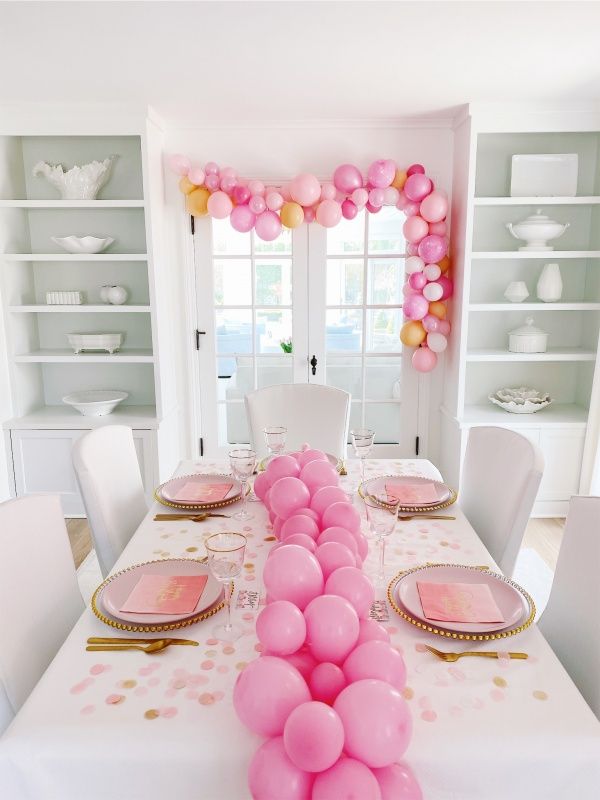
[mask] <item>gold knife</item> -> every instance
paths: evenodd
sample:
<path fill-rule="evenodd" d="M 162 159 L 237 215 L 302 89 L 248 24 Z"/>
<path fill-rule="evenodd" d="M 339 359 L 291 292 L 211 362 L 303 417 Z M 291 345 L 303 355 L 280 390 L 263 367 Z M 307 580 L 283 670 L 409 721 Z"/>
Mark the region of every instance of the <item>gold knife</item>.
<path fill-rule="evenodd" d="M 116 638 L 104 637 L 91 637 L 87 639 L 87 644 L 124 644 L 151 643 L 160 639 L 163 637 L 145 638 L 128 638 L 120 637 Z M 197 641 L 180 638 L 169 638 L 163 640 L 174 645 L 182 645 L 199 646 Z"/>

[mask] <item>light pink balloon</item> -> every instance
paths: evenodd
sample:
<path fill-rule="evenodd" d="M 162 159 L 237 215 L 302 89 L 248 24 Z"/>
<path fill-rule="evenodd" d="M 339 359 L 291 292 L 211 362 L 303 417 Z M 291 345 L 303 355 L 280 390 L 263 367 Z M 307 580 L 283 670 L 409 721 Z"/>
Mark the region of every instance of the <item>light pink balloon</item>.
<path fill-rule="evenodd" d="M 307 646 L 316 659 L 320 661 L 329 661 L 336 664 L 341 664 L 354 647 L 358 638 L 359 628 L 359 620 L 355 610 L 349 602 L 343 598 L 333 595 L 320 595 L 312 600 L 307 606 L 304 613 L 307 626 Z"/>
<path fill-rule="evenodd" d="M 251 194 L 255 196 L 260 196 L 264 195 L 265 191 L 265 187 L 263 182 L 259 180 L 251 180 L 248 184 L 248 188 Z"/>
<path fill-rule="evenodd" d="M 270 490 L 270 501 L 271 507 L 277 515 L 286 520 L 291 516 L 299 509 L 309 504 L 310 500 L 310 493 L 304 482 L 298 478 L 292 477 L 283 477 L 274 482 Z"/>
<path fill-rule="evenodd" d="M 347 502 L 347 497 L 344 491 L 337 486 L 326 486 L 317 490 L 312 497 L 310 507 L 320 516 L 322 515 L 328 506 L 336 502 Z"/>
<path fill-rule="evenodd" d="M 443 289 L 441 285 L 434 281 L 427 284 L 423 289 L 423 295 L 427 300 L 431 302 L 441 300 L 443 293 Z"/>
<path fill-rule="evenodd" d="M 233 197 L 236 203 L 239 205 L 247 204 L 251 197 L 251 193 L 247 187 L 248 186 L 238 185 L 233 188 Z"/>
<path fill-rule="evenodd" d="M 334 200 L 336 196 L 336 188 L 333 183 L 326 182 L 322 184 L 321 191 L 321 200 Z"/>
<path fill-rule="evenodd" d="M 224 191 L 230 195 L 232 195 L 234 189 L 236 185 L 236 179 L 231 177 L 221 177 L 220 184 L 220 188 Z"/>
<path fill-rule="evenodd" d="M 390 643 L 390 636 L 382 625 L 373 619 L 368 618 L 364 619 L 360 619 L 360 625 L 359 636 L 357 642 L 357 647 L 365 642 L 376 640 Z"/>
<path fill-rule="evenodd" d="M 396 762 L 405 751 L 410 739 L 412 728 L 412 722 L 409 709 L 400 692 L 389 684 L 378 679 L 364 679 L 351 684 L 339 694 L 333 706 L 342 720 L 345 732 L 345 751 L 348 755 L 361 761 L 369 767 L 384 767 Z"/>
<path fill-rule="evenodd" d="M 253 756 L 248 769 L 248 784 L 253 800 L 281 800 L 282 796 L 289 800 L 310 800 L 314 776 L 296 767 L 286 753 L 282 736 L 268 740 L 262 744 Z"/>
<path fill-rule="evenodd" d="M 403 304 L 403 312 L 405 317 L 412 320 L 418 320 L 423 319 L 428 312 L 429 308 L 429 303 L 421 294 L 413 294 L 406 297 Z"/>
<path fill-rule="evenodd" d="M 309 682 L 309 686 L 313 699 L 332 705 L 341 690 L 348 684 L 341 668 L 330 662 L 323 662 L 316 665 L 310 675 Z"/>
<path fill-rule="evenodd" d="M 353 505 L 347 502 L 338 502 L 329 506 L 322 515 L 322 525 L 323 529 L 335 526 L 344 528 L 352 533 L 359 532 L 361 523 L 360 515 Z"/>
<path fill-rule="evenodd" d="M 437 331 L 440 322 L 439 318 L 434 315 L 430 314 L 426 314 L 422 321 L 423 328 L 428 332 L 433 332 Z"/>
<path fill-rule="evenodd" d="M 428 334 L 426 339 L 428 348 L 435 353 L 440 353 L 447 349 L 447 339 L 442 333 L 438 332 L 433 332 Z"/>
<path fill-rule="evenodd" d="M 447 337 L 450 332 L 451 328 L 451 324 L 448 320 L 444 319 L 445 320 L 439 320 L 438 323 L 437 331 L 441 333 Z"/>
<path fill-rule="evenodd" d="M 429 264 L 424 267 L 423 273 L 428 281 L 436 281 L 441 275 L 441 270 L 438 264 Z"/>
<path fill-rule="evenodd" d="M 301 173 L 293 178 L 289 186 L 291 198 L 296 202 L 303 206 L 311 206 L 319 200 L 321 192 L 321 186 L 317 178 L 313 175 L 309 173 Z"/>
<path fill-rule="evenodd" d="M 355 190 L 361 188 L 363 184 L 363 180 L 360 171 L 355 165 L 349 164 L 342 164 L 336 168 L 333 177 L 333 183 L 338 190 L 346 194 L 350 194 Z"/>
<path fill-rule="evenodd" d="M 209 197 L 207 205 L 208 212 L 213 218 L 220 219 L 226 219 L 231 213 L 233 206 L 231 199 L 225 192 L 217 191 Z"/>
<path fill-rule="evenodd" d="M 403 225 L 403 233 L 406 240 L 411 243 L 419 243 L 428 233 L 428 225 L 418 214 L 407 218 Z"/>
<path fill-rule="evenodd" d="M 410 176 L 417 173 L 421 174 L 425 174 L 425 168 L 420 163 L 416 163 L 409 166 L 406 171 L 407 175 Z"/>
<path fill-rule="evenodd" d="M 341 204 L 341 208 L 343 217 L 348 220 L 352 220 L 357 216 L 358 212 L 358 208 L 356 204 L 350 199 L 345 199 Z"/>
<path fill-rule="evenodd" d="M 295 512 L 296 515 L 301 515 L 308 516 L 312 519 L 319 524 L 320 520 L 320 515 L 312 509 L 308 507 L 304 507 L 306 508 L 302 508 Z"/>
<path fill-rule="evenodd" d="M 270 513 L 270 516 L 272 511 L 270 501 L 270 494 L 271 488 L 270 486 L 264 494 L 263 498 L 263 502 L 267 509 Z M 272 518 L 271 521 L 272 523 Z"/>
<path fill-rule="evenodd" d="M 415 173 L 408 177 L 403 188 L 404 193 L 409 200 L 420 203 L 432 192 L 432 182 L 425 174 Z"/>
<path fill-rule="evenodd" d="M 452 296 L 453 292 L 453 283 L 451 279 L 444 275 L 441 275 L 437 280 L 438 284 L 441 286 L 443 291 L 441 299 L 444 300 Z"/>
<path fill-rule="evenodd" d="M 447 241 L 442 237 L 435 235 L 428 235 L 418 243 L 418 254 L 427 264 L 434 263 L 438 263 L 447 254 Z"/>
<path fill-rule="evenodd" d="M 407 274 L 411 274 L 418 273 L 424 271 L 425 263 L 422 259 L 415 255 L 407 257 L 405 264 L 405 270 Z"/>
<path fill-rule="evenodd" d="M 228 166 L 224 167 L 220 170 L 220 175 L 221 179 L 225 178 L 237 180 L 237 174 L 234 168 Z"/>
<path fill-rule="evenodd" d="M 312 792 L 312 800 L 381 800 L 381 794 L 378 783 L 370 769 L 364 764 L 352 758 L 341 758 L 333 767 L 317 775 L 314 781 Z"/>
<path fill-rule="evenodd" d="M 279 539 L 281 539 L 281 529 L 284 522 L 282 518 L 275 516 L 273 523 L 273 532 L 275 536 Z"/>
<path fill-rule="evenodd" d="M 188 175 L 191 168 L 191 160 L 182 154 L 173 154 L 168 157 L 168 165 L 171 171 L 183 177 L 184 176 Z"/>
<path fill-rule="evenodd" d="M 342 567 L 348 566 L 355 567 L 356 563 L 356 559 L 351 550 L 346 546 L 336 541 L 329 541 L 317 546 L 315 555 L 322 569 L 324 579 L 327 580 L 332 573 Z"/>
<path fill-rule="evenodd" d="M 381 680 L 391 685 L 400 692 L 406 687 L 406 668 L 403 658 L 388 642 L 373 640 L 359 645 L 353 650 L 345 661 L 342 668 L 349 684 L 360 680 L 370 678 Z"/>
<path fill-rule="evenodd" d="M 429 233 L 445 237 L 447 233 L 448 227 L 446 221 L 440 221 L 442 222 L 429 223 Z"/>
<path fill-rule="evenodd" d="M 429 347 L 421 346 L 415 350 L 411 359 L 412 365 L 417 371 L 425 373 L 434 369 L 437 363 L 437 355 Z"/>
<path fill-rule="evenodd" d="M 407 256 L 417 256 L 418 254 L 418 245 L 417 245 L 413 243 L 407 243 L 406 246 L 406 252 Z"/>
<path fill-rule="evenodd" d="M 372 188 L 369 193 L 369 203 L 373 206 L 377 208 L 383 206 L 384 201 L 385 197 L 385 193 L 383 189 L 377 188 Z"/>
<path fill-rule="evenodd" d="M 388 186 L 384 191 L 384 205 L 395 206 L 399 199 L 400 194 L 398 189 L 392 186 Z"/>
<path fill-rule="evenodd" d="M 304 610 L 311 601 L 322 593 L 324 582 L 322 570 L 316 557 L 306 549 L 297 545 L 285 545 L 271 553 L 265 564 L 263 572 L 263 581 L 266 588 L 273 600 L 288 600 Z"/>
<path fill-rule="evenodd" d="M 434 190 L 427 196 L 422 199 L 420 209 L 421 216 L 429 222 L 434 223 L 442 222 L 448 213 L 448 201 L 446 196 L 438 190 Z"/>
<path fill-rule="evenodd" d="M 301 467 L 303 467 L 311 461 L 318 460 L 324 461 L 328 461 L 326 454 L 322 451 L 315 449 L 308 448 L 308 449 L 302 451 L 296 456 L 297 460 Z"/>
<path fill-rule="evenodd" d="M 410 275 L 408 283 L 411 288 L 417 292 L 420 292 L 425 287 L 427 283 L 427 279 L 423 272 L 415 272 Z"/>
<path fill-rule="evenodd" d="M 280 210 L 284 202 L 283 196 L 279 192 L 275 191 L 271 191 L 266 194 L 266 205 L 269 210 L 276 211 Z"/>
<path fill-rule="evenodd" d="M 315 208 L 311 206 L 303 207 L 304 218 L 304 222 L 309 223 L 314 222 L 316 214 L 315 213 Z"/>
<path fill-rule="evenodd" d="M 255 224 L 256 219 L 255 215 L 248 206 L 242 204 L 234 207 L 231 212 L 230 218 L 230 222 L 235 231 L 242 233 L 246 233 L 252 230 Z"/>
<path fill-rule="evenodd" d="M 368 618 L 372 604 L 375 598 L 375 592 L 372 582 L 361 570 L 350 566 L 339 568 L 330 574 L 326 580 L 325 593 L 343 597 L 351 603 L 360 619 Z"/>
<path fill-rule="evenodd" d="M 301 533 L 295 533 L 285 537 L 284 542 L 281 543 L 297 545 L 304 547 L 311 553 L 315 553 L 317 546 L 315 540 L 309 535 Z"/>
<path fill-rule="evenodd" d="M 337 486 L 339 480 L 338 475 L 335 469 L 328 461 L 314 460 L 306 464 L 302 469 L 300 475 L 300 480 L 304 482 L 311 495 L 314 495 L 318 489 L 327 486 Z"/>
<path fill-rule="evenodd" d="M 317 661 L 307 647 L 303 647 L 298 651 L 288 656 L 285 656 L 284 659 L 298 670 L 304 679 L 308 682 L 313 671 L 317 665 Z"/>
<path fill-rule="evenodd" d="M 283 659 L 267 656 L 250 661 L 237 678 L 233 692 L 233 702 L 236 712 L 242 723 L 252 731 L 264 736 L 276 736 L 282 733 L 287 719 L 292 710 L 299 705 L 310 700 L 310 694 L 306 682 L 297 669 Z"/>
<path fill-rule="evenodd" d="M 333 199 L 324 199 L 319 204 L 316 211 L 316 219 L 318 223 L 324 227 L 329 228 L 336 226 L 340 221 L 342 217 L 342 212 L 341 205 Z"/>
<path fill-rule="evenodd" d="M 300 468 L 296 459 L 289 455 L 281 455 L 271 459 L 268 464 L 266 469 L 266 473 L 269 477 L 272 483 L 283 477 L 298 477 L 300 473 Z"/>
<path fill-rule="evenodd" d="M 370 166 L 367 173 L 367 178 L 371 185 L 376 188 L 385 188 L 389 186 L 394 179 L 396 171 L 396 163 L 392 160 L 388 159 L 384 160 L 383 159 L 373 162 Z"/>
<path fill-rule="evenodd" d="M 351 199 L 360 211 L 366 204 L 368 200 L 369 195 L 368 191 L 364 188 L 357 188 L 352 192 Z"/>
<path fill-rule="evenodd" d="M 286 722 L 283 735 L 285 749 L 289 757 L 298 768 L 310 772 L 322 772 L 335 764 L 341 755 L 344 743 L 344 730 L 339 716 L 329 705 L 316 701 L 310 701 L 294 708 Z"/>
<path fill-rule="evenodd" d="M 318 537 L 317 540 L 317 544 L 320 545 L 330 542 L 337 542 L 348 548 L 352 553 L 356 559 L 359 555 L 358 550 L 358 545 L 355 536 L 347 530 L 338 526 L 326 528 Z"/>
<path fill-rule="evenodd" d="M 205 178 L 205 184 L 208 189 L 212 192 L 216 192 L 219 188 L 220 184 L 220 180 L 218 175 L 212 174 L 207 174 Z"/>
<path fill-rule="evenodd" d="M 201 167 L 197 166 L 193 166 L 187 174 L 188 180 L 195 185 L 199 186 L 203 184 L 205 179 L 205 172 Z"/>
<path fill-rule="evenodd" d="M 249 208 L 253 213 L 257 215 L 262 213 L 265 211 L 266 207 L 265 199 L 260 195 L 252 195 L 248 203 Z"/>
<path fill-rule="evenodd" d="M 404 763 L 396 763 L 386 767 L 372 769 L 372 771 L 379 785 L 381 793 L 381 800 L 423 800 L 423 795 L 420 787 L 414 775 L 409 767 Z"/>
<path fill-rule="evenodd" d="M 417 215 L 419 211 L 419 204 L 413 201 L 409 200 L 406 196 L 403 191 L 400 191 L 399 198 L 396 207 L 404 212 L 406 217 L 411 217 Z"/>
<path fill-rule="evenodd" d="M 255 226 L 256 233 L 259 238 L 265 241 L 272 241 L 280 235 L 282 226 L 279 216 L 274 211 L 266 210 L 257 216 Z"/>
<path fill-rule="evenodd" d="M 219 176 L 219 165 L 214 162 L 207 162 L 205 166 L 205 173 L 208 177 L 208 175 L 214 175 Z"/>
<path fill-rule="evenodd" d="M 260 612 L 256 621 L 256 632 L 259 640 L 266 650 L 275 655 L 289 655 L 300 649 L 304 643 L 306 636 L 306 624 L 302 613 L 297 606 L 288 601 L 280 600 L 265 606 Z"/>
<path fill-rule="evenodd" d="M 283 523 L 281 531 L 282 535 L 282 540 L 286 540 L 288 536 L 295 534 L 303 534 L 308 536 L 315 540 L 319 537 L 319 527 L 316 521 L 310 517 L 305 515 L 294 514 Z"/>

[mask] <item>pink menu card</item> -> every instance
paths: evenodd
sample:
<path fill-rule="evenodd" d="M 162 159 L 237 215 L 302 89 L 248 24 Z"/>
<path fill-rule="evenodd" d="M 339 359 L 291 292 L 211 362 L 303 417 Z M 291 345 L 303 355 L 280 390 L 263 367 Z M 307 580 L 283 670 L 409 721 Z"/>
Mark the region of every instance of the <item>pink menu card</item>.
<path fill-rule="evenodd" d="M 174 497 L 174 500 L 184 502 L 195 502 L 199 503 L 208 502 L 219 502 L 225 498 L 232 488 L 233 484 L 221 483 L 200 483 L 192 481 L 188 481 L 178 490 Z"/>
<path fill-rule="evenodd" d="M 450 622 L 487 623 L 497 623 L 505 621 L 503 616 L 495 601 L 488 585 L 484 584 L 444 583 L 416 582 L 424 614 L 427 619 Z"/>
<path fill-rule="evenodd" d="M 388 497 L 399 499 L 402 505 L 409 505 L 430 504 L 435 503 L 440 499 L 433 483 L 419 483 L 387 484 L 385 486 Z"/>
<path fill-rule="evenodd" d="M 208 579 L 208 575 L 167 576 L 152 574 L 144 574 L 139 579 L 121 608 L 122 612 L 149 614 L 168 614 L 191 613 L 195 610 Z"/>

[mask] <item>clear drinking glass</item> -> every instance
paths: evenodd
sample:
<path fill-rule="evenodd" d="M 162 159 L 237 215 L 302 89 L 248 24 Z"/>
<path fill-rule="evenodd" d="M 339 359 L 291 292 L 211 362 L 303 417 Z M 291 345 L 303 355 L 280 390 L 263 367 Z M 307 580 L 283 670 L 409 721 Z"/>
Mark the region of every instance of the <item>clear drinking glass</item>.
<path fill-rule="evenodd" d="M 230 465 L 233 475 L 241 483 L 242 499 L 242 507 L 240 511 L 233 515 L 234 518 L 243 521 L 252 519 L 253 515 L 246 511 L 246 503 L 247 487 L 248 481 L 254 472 L 256 464 L 256 453 L 250 449 L 236 449 L 229 452 Z"/>
<path fill-rule="evenodd" d="M 374 430 L 365 428 L 363 429 L 354 429 L 350 431 L 355 455 L 360 459 L 361 467 L 361 485 L 365 481 L 365 461 L 369 454 L 373 446 L 375 433 Z"/>
<path fill-rule="evenodd" d="M 211 535 L 205 542 L 208 560 L 208 565 L 211 573 L 215 579 L 224 584 L 225 598 L 225 603 L 227 611 L 227 621 L 213 627 L 213 636 L 223 641 L 234 641 L 242 635 L 242 627 L 231 623 L 231 604 L 232 582 L 241 572 L 244 559 L 247 538 L 241 534 L 233 532 L 224 532 Z"/>
<path fill-rule="evenodd" d="M 287 428 L 280 426 L 270 426 L 264 428 L 263 431 L 267 447 L 271 457 L 280 455 L 284 452 L 286 443 Z"/>
<path fill-rule="evenodd" d="M 376 582 L 378 586 L 385 585 L 385 539 L 393 533 L 397 524 L 400 500 L 386 493 L 365 494 L 364 499 L 370 537 L 376 540 L 379 549 L 378 570 L 376 574 Z"/>

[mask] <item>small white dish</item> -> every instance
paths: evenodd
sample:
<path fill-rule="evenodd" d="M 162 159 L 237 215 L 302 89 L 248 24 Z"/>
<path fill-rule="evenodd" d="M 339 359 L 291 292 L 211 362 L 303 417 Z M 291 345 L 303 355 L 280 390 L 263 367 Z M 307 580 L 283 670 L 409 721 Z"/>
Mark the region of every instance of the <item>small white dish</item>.
<path fill-rule="evenodd" d="M 539 391 L 528 387 L 511 388 L 507 387 L 498 390 L 494 393 L 489 395 L 488 399 L 509 413 L 526 414 L 534 413 L 548 406 L 553 402 L 548 393 Z"/>
<path fill-rule="evenodd" d="M 79 237 L 72 235 L 65 237 L 51 237 L 51 240 L 60 247 L 70 253 L 77 254 L 96 254 L 103 251 L 116 240 L 112 237 L 102 237 L 87 236 Z"/>
<path fill-rule="evenodd" d="M 71 393 L 62 398 L 63 403 L 73 407 L 84 416 L 97 417 L 107 415 L 112 413 L 118 404 L 128 397 L 128 392 L 109 390 L 89 390 Z"/>
<path fill-rule="evenodd" d="M 76 354 L 84 350 L 105 351 L 111 354 L 119 350 L 123 340 L 123 333 L 117 333 L 87 334 L 72 333 L 67 334 L 68 341 Z"/>

